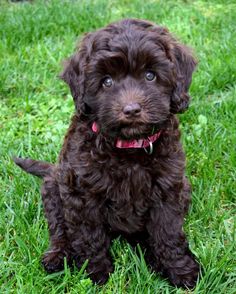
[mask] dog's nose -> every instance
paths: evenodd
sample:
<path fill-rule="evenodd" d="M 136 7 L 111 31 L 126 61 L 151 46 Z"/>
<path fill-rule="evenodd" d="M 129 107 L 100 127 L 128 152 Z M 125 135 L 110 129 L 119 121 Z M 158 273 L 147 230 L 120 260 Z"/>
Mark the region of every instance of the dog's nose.
<path fill-rule="evenodd" d="M 128 117 L 135 116 L 139 115 L 141 111 L 141 107 L 139 103 L 131 103 L 127 105 L 123 108 L 123 113 Z"/>

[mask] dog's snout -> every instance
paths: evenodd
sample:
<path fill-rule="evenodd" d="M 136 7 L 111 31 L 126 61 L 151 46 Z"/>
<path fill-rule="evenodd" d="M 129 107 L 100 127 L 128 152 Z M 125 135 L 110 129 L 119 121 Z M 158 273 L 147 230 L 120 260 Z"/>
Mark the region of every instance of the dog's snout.
<path fill-rule="evenodd" d="M 139 115 L 141 111 L 141 107 L 139 103 L 129 103 L 131 104 L 127 104 L 123 109 L 123 113 L 127 116 L 129 117 L 131 116 L 135 116 Z"/>

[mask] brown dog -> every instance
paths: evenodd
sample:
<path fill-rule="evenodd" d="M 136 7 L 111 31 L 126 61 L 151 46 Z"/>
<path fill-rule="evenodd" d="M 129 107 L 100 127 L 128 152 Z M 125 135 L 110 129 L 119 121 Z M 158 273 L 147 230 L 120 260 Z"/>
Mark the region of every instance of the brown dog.
<path fill-rule="evenodd" d="M 51 273 L 62 269 L 64 256 L 69 262 L 74 261 L 79 268 L 88 259 L 87 271 L 94 282 L 105 283 L 113 269 L 109 248 L 113 237 L 122 234 L 133 244 L 138 243 L 145 249 L 147 262 L 157 271 L 168 277 L 171 283 L 177 286 L 194 287 L 199 273 L 199 266 L 190 250 L 182 229 L 184 217 L 190 203 L 190 187 L 185 176 L 185 159 L 180 140 L 180 132 L 175 114 L 186 110 L 189 103 L 188 91 L 196 62 L 189 48 L 179 43 L 166 29 L 143 20 L 127 19 L 109 25 L 102 29 L 86 35 L 81 42 L 79 50 L 68 60 L 61 77 L 69 85 L 76 106 L 76 110 L 62 148 L 58 164 L 53 165 L 28 159 L 15 159 L 16 163 L 28 172 L 44 178 L 42 193 L 45 212 L 49 226 L 51 245 L 49 251 L 43 256 L 43 263 L 46 270 Z"/>

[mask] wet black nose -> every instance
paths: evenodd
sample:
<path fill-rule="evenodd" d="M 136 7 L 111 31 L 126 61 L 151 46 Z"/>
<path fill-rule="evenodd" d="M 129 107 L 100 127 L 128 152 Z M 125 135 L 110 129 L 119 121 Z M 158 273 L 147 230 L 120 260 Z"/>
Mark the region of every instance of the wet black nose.
<path fill-rule="evenodd" d="M 139 103 L 131 103 L 127 105 L 123 108 L 123 113 L 128 117 L 135 116 L 139 115 L 141 111 L 141 107 Z"/>

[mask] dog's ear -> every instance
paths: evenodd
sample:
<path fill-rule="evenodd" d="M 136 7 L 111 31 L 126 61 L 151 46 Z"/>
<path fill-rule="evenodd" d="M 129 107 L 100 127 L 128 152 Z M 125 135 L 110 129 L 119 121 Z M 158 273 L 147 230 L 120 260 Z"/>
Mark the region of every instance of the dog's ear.
<path fill-rule="evenodd" d="M 195 69 L 197 64 L 197 60 L 195 58 L 191 49 L 184 45 L 178 42 L 169 32 L 167 28 L 153 25 L 151 29 L 158 33 L 159 37 L 161 37 L 160 43 L 162 43 L 164 48 L 166 52 L 167 57 L 173 62 L 174 66 L 174 75 L 175 83 L 171 99 L 170 111 L 173 113 L 177 113 L 184 112 L 188 108 L 190 97 L 188 93 L 189 88 L 192 80 L 192 74 Z"/>
<path fill-rule="evenodd" d="M 186 46 L 174 41 L 172 48 L 172 55 L 175 66 L 176 83 L 171 99 L 171 113 L 177 113 L 184 112 L 188 108 L 190 97 L 188 93 L 189 88 L 192 80 L 192 75 L 195 68 L 197 64 L 197 62 L 192 53 L 191 49 Z"/>
<path fill-rule="evenodd" d="M 85 88 L 84 81 L 85 83 L 84 68 L 83 70 L 84 64 L 84 59 L 85 59 L 81 53 L 82 52 L 77 52 L 70 58 L 65 62 L 63 72 L 61 73 L 59 77 L 69 85 L 73 99 L 74 99 L 75 106 L 78 111 L 80 111 L 84 112 L 85 108 L 84 104 L 83 99 Z"/>
<path fill-rule="evenodd" d="M 73 99 L 75 100 L 79 97 L 80 93 L 79 84 L 79 63 L 75 62 L 75 56 L 73 56 L 67 60 L 64 65 L 64 69 L 62 73 L 60 74 L 60 78 L 69 85 Z"/>

